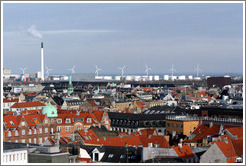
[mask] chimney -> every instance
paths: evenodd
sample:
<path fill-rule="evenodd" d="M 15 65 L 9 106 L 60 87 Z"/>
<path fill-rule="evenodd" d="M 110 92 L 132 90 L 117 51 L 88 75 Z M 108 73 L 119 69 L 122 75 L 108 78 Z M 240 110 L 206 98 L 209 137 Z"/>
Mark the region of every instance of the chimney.
<path fill-rule="evenodd" d="M 128 147 L 128 143 L 125 143 L 125 147 Z"/>
<path fill-rule="evenodd" d="M 210 122 L 209 127 L 211 128 L 213 126 L 213 122 Z"/>
<path fill-rule="evenodd" d="M 178 143 L 178 145 L 181 149 L 182 147 L 182 143 Z"/>
<path fill-rule="evenodd" d="M 104 140 L 106 140 L 106 137 L 103 137 Z"/>
<path fill-rule="evenodd" d="M 43 50 L 43 42 L 41 42 L 41 80 L 44 81 L 44 63 Z"/>
<path fill-rule="evenodd" d="M 61 133 L 57 132 L 55 134 L 55 146 L 59 146 L 60 134 Z"/>
<path fill-rule="evenodd" d="M 148 147 L 153 147 L 152 142 L 149 142 L 148 145 Z"/>

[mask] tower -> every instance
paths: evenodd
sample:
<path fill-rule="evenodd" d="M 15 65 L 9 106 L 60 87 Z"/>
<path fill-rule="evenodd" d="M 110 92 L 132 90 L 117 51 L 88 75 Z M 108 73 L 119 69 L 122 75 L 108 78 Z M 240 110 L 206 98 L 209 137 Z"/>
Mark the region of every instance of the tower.
<path fill-rule="evenodd" d="M 70 97 L 70 93 L 71 95 L 74 91 L 73 85 L 71 79 L 71 75 L 69 78 L 69 83 L 67 92 Z"/>
<path fill-rule="evenodd" d="M 44 81 L 44 65 L 43 52 L 43 42 L 41 42 L 41 80 Z"/>

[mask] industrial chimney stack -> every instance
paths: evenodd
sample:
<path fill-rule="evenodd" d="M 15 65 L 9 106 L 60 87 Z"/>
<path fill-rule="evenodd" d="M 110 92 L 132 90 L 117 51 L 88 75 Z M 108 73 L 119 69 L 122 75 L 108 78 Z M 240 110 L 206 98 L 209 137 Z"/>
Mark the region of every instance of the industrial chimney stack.
<path fill-rule="evenodd" d="M 41 80 L 44 81 L 44 64 L 43 51 L 43 42 L 41 42 Z"/>

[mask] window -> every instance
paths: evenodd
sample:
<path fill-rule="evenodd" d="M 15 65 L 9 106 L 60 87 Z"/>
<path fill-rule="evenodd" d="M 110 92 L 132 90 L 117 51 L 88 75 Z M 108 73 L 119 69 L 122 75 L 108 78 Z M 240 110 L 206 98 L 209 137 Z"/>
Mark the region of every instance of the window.
<path fill-rule="evenodd" d="M 39 144 L 42 144 L 42 138 L 39 138 Z"/>
<path fill-rule="evenodd" d="M 37 132 L 35 128 L 34 130 L 34 134 L 37 134 Z"/>
<path fill-rule="evenodd" d="M 25 135 L 25 130 L 22 130 L 22 135 Z"/>
<path fill-rule="evenodd" d="M 26 160 L 26 153 L 24 153 L 24 160 Z"/>
<path fill-rule="evenodd" d="M 57 129 L 58 132 L 62 130 L 62 127 L 60 126 L 58 126 Z"/>
<path fill-rule="evenodd" d="M 22 143 L 25 143 L 25 139 L 22 139 Z"/>
<path fill-rule="evenodd" d="M 31 138 L 29 138 L 29 143 L 32 143 Z"/>
<path fill-rule="evenodd" d="M 21 126 L 25 126 L 25 122 L 20 123 L 23 125 Z"/>
<path fill-rule="evenodd" d="M 10 163 L 11 161 L 12 155 L 10 153 L 9 158 Z"/>
<path fill-rule="evenodd" d="M 29 135 L 33 134 L 32 133 L 31 129 L 29 129 Z"/>
<path fill-rule="evenodd" d="M 33 139 L 34 144 L 36 144 L 36 138 Z"/>
<path fill-rule="evenodd" d="M 61 119 L 57 119 L 57 123 L 60 124 L 62 123 L 62 120 Z"/>
<path fill-rule="evenodd" d="M 46 118 L 45 123 L 46 124 L 48 124 L 48 120 Z"/>
<path fill-rule="evenodd" d="M 68 117 L 66 120 L 66 123 L 71 123 L 70 119 Z"/>
<path fill-rule="evenodd" d="M 114 155 L 115 154 L 109 154 L 108 158 L 112 158 Z"/>
<path fill-rule="evenodd" d="M 20 160 L 22 160 L 22 152 L 20 155 Z"/>
<path fill-rule="evenodd" d="M 8 131 L 8 137 L 11 137 L 11 131 Z"/>
<path fill-rule="evenodd" d="M 39 132 L 41 135 L 42 131 L 42 128 L 39 128 Z"/>
<path fill-rule="evenodd" d="M 169 125 L 171 124 L 167 123 L 167 127 L 171 126 Z"/>
<path fill-rule="evenodd" d="M 87 118 L 87 123 L 91 123 L 91 118 Z"/>
<path fill-rule="evenodd" d="M 16 159 L 18 162 L 19 158 L 19 154 L 16 155 Z"/>
<path fill-rule="evenodd" d="M 54 119 L 51 119 L 52 124 L 54 121 Z"/>
<path fill-rule="evenodd" d="M 125 158 L 126 156 L 127 155 L 123 154 L 119 157 L 121 158 Z"/>
<path fill-rule="evenodd" d="M 18 136 L 18 130 L 15 131 L 15 136 Z"/>
<path fill-rule="evenodd" d="M 13 121 L 9 121 L 11 125 L 14 125 L 14 122 Z"/>
<path fill-rule="evenodd" d="M 48 133 L 48 128 L 45 128 L 45 133 Z"/>
<path fill-rule="evenodd" d="M 66 131 L 70 131 L 70 127 L 66 127 Z"/>

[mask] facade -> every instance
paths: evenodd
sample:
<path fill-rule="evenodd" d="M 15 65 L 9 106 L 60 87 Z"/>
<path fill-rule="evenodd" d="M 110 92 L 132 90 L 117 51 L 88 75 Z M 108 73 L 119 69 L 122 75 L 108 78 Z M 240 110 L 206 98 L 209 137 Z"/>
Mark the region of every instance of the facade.
<path fill-rule="evenodd" d="M 24 165 L 28 163 L 28 150 L 23 148 L 19 148 L 17 149 L 13 149 L 3 150 L 3 153 L 1 157 L 1 163 L 4 165 L 13 165 L 17 164 L 20 165 Z"/>
<path fill-rule="evenodd" d="M 166 120 L 166 134 L 173 133 L 174 133 L 178 135 L 181 134 L 179 135 L 184 135 L 188 136 L 199 124 L 199 121 L 197 120 L 186 120 L 188 121 L 184 120 Z"/>

